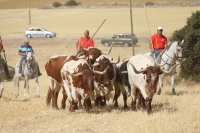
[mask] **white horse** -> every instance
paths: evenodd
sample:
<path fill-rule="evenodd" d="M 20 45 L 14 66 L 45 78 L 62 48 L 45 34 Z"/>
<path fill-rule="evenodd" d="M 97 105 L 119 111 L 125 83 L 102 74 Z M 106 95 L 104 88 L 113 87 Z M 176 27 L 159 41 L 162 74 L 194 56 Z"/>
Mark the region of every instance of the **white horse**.
<path fill-rule="evenodd" d="M 15 67 L 14 84 L 16 92 L 15 97 L 17 98 L 19 95 L 19 83 L 20 79 L 24 79 L 25 80 L 24 87 L 24 97 L 28 99 L 29 99 L 29 79 L 34 79 L 36 83 L 36 89 L 37 87 L 36 93 L 36 97 L 39 97 L 40 96 L 39 91 L 38 73 L 38 64 L 35 59 L 32 53 L 33 52 L 28 52 L 26 59 L 26 63 L 24 69 L 24 71 L 22 71 L 24 75 L 23 77 L 19 72 L 20 61 Z"/>
<path fill-rule="evenodd" d="M 182 42 L 177 41 L 173 42 L 169 45 L 168 46 L 166 50 L 161 56 L 160 59 L 161 57 L 161 64 L 164 64 L 162 63 L 167 62 L 162 68 L 164 68 L 164 70 L 168 71 L 170 68 L 176 64 L 176 60 L 177 61 L 181 62 L 183 58 L 182 56 L 183 46 L 184 40 L 180 41 Z M 172 94 L 175 95 L 176 95 L 176 92 L 174 86 L 174 79 L 176 71 L 176 67 L 171 73 L 170 76 L 171 80 Z M 163 87 L 163 83 L 164 75 L 165 75 L 163 72 L 163 74 L 159 76 L 159 88 L 157 92 L 158 95 L 162 94 L 161 93 L 161 88 Z M 151 53 L 146 53 L 149 54 Z"/>
<path fill-rule="evenodd" d="M 1 99 L 2 95 L 4 88 L 4 87 L 5 73 L 4 68 L 1 57 L 1 54 L 0 57 L 0 97 Z M 1 51 L 0 50 L 0 52 L 1 52 Z"/>
<path fill-rule="evenodd" d="M 176 60 L 177 61 L 181 62 L 183 58 L 182 56 L 183 46 L 184 41 L 183 39 L 180 43 L 179 41 L 174 42 L 167 47 L 166 51 L 162 54 L 161 59 L 161 63 L 163 63 L 167 61 L 167 63 L 163 66 L 166 71 L 167 69 L 167 71 L 173 66 L 176 64 Z M 170 73 L 171 80 L 172 94 L 175 95 L 176 95 L 176 92 L 174 86 L 174 81 L 176 70 L 175 68 L 171 74 Z M 163 83 L 164 75 L 165 75 L 163 72 L 163 74 L 159 76 L 159 88 L 157 94 L 160 95 L 161 93 L 161 88 L 163 87 Z"/>

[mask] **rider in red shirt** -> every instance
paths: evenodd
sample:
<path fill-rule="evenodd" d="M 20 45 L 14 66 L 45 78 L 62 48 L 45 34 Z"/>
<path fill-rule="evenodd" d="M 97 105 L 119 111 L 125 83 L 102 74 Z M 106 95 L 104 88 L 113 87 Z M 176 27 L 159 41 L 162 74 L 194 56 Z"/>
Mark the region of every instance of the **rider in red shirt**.
<path fill-rule="evenodd" d="M 164 50 L 165 51 L 168 45 L 167 44 L 168 42 L 166 37 L 162 34 L 163 30 L 163 29 L 160 25 L 157 29 L 157 34 L 155 34 L 152 36 L 151 37 L 149 45 L 150 48 L 152 53 L 151 56 L 151 57 L 155 59 L 160 52 Z"/>
<path fill-rule="evenodd" d="M 76 45 L 77 55 L 76 56 L 81 53 L 81 51 L 83 48 L 94 47 L 94 42 L 92 38 L 90 38 L 89 33 L 88 29 L 87 31 L 86 29 L 84 32 L 84 37 L 81 37 L 78 41 L 77 39 Z"/>
<path fill-rule="evenodd" d="M 9 72 L 7 64 L 4 59 L 0 57 L 0 61 L 1 60 L 4 67 L 4 68 L 6 75 L 6 79 L 8 80 L 12 78 L 9 74 Z M 4 50 L 3 46 L 1 38 L 1 35 L 0 37 L 0 52 L 5 52 L 5 48 Z"/>

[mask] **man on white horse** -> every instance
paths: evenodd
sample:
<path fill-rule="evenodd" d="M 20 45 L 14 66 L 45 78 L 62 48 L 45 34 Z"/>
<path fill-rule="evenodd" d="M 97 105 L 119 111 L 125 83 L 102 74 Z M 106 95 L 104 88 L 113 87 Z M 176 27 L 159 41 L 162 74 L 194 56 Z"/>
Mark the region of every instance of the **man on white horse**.
<path fill-rule="evenodd" d="M 164 52 L 166 49 L 168 45 L 167 44 L 168 42 L 166 37 L 162 34 L 163 32 L 163 28 L 160 26 L 158 26 L 157 29 L 157 33 L 152 36 L 151 35 L 149 46 L 151 50 L 152 54 L 151 52 L 151 56 L 154 60 L 157 59 L 158 54 L 162 51 Z"/>
<path fill-rule="evenodd" d="M 34 52 L 32 48 L 33 47 L 29 45 L 30 40 L 27 38 L 24 40 L 24 44 L 21 45 L 19 49 L 18 54 L 22 56 L 21 59 L 20 63 L 19 72 L 22 76 L 24 75 L 23 70 L 24 63 L 23 65 L 23 63 L 26 59 L 27 54 L 28 52 L 32 52 L 34 55 Z M 38 76 L 42 75 L 42 73 L 40 73 L 40 70 L 38 65 Z"/>

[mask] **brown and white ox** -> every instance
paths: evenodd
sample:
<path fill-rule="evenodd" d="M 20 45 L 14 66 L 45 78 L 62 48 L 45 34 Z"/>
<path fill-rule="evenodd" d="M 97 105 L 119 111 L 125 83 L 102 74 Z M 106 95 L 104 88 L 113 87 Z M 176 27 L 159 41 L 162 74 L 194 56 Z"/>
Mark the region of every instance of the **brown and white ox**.
<path fill-rule="evenodd" d="M 111 110 L 109 106 L 109 100 L 111 96 L 111 92 L 113 89 L 113 82 L 115 74 L 115 69 L 114 64 L 120 63 L 119 62 L 120 58 L 118 56 L 118 61 L 112 61 L 112 59 L 105 55 L 101 55 L 100 57 L 96 59 L 96 63 L 93 66 L 93 70 L 100 71 L 104 71 L 108 66 L 108 69 L 104 75 L 95 75 L 95 79 L 94 81 L 96 96 L 95 105 L 97 106 L 102 105 L 100 106 L 106 105 L 106 110 L 109 111 Z M 102 97 L 103 99 L 104 102 L 102 102 Z"/>
<path fill-rule="evenodd" d="M 90 99 L 93 100 L 94 98 L 94 76 L 95 74 L 99 75 L 103 75 L 106 71 L 106 69 L 102 72 L 97 71 L 93 71 L 90 67 L 86 60 L 80 59 L 78 60 L 72 60 L 65 63 L 61 70 L 61 75 L 64 87 L 65 90 L 68 97 L 68 102 L 69 100 L 70 106 L 69 111 L 74 111 L 73 104 L 73 102 L 76 103 L 78 102 L 78 95 L 81 96 L 82 99 L 84 99 L 84 106 L 87 112 L 89 111 L 90 105 Z"/>
<path fill-rule="evenodd" d="M 55 56 L 51 57 L 47 63 L 45 65 L 46 72 L 48 77 L 49 87 L 49 89 L 47 95 L 46 101 L 47 105 L 49 105 L 52 98 L 52 107 L 58 109 L 57 100 L 60 89 L 62 86 L 62 80 L 61 75 L 60 73 L 61 69 L 65 63 L 66 62 L 72 60 L 78 60 L 75 56 L 59 55 L 60 56 Z M 65 108 L 65 101 L 66 100 L 62 101 L 62 108 Z M 67 97 L 68 96 L 64 95 L 63 99 L 66 99 Z"/>
<path fill-rule="evenodd" d="M 73 60 L 77 60 L 79 59 L 74 56 L 70 56 L 70 58 L 66 55 L 57 55 L 59 56 L 54 56 L 49 59 L 45 65 L 46 72 L 48 77 L 49 85 L 49 90 L 47 94 L 47 98 L 46 101 L 47 105 L 49 105 L 52 98 L 52 107 L 58 109 L 57 100 L 58 94 L 62 85 L 61 81 L 62 81 L 60 73 L 61 69 L 66 61 Z M 102 51 L 96 48 L 93 48 L 85 49 L 85 56 L 81 58 L 86 59 L 89 57 L 91 60 L 91 62 L 97 58 L 102 54 L 109 54 L 112 48 L 112 46 L 111 46 L 109 51 L 107 52 L 100 52 Z M 63 88 L 63 95 L 62 104 L 61 108 L 64 109 L 66 105 L 65 102 L 67 98 L 67 96 L 65 91 Z"/>
<path fill-rule="evenodd" d="M 136 111 L 136 100 L 137 90 L 138 88 L 145 100 L 145 101 L 147 112 L 149 115 L 152 111 L 151 106 L 152 99 L 156 90 L 157 85 L 159 76 L 160 75 L 164 73 L 170 74 L 172 71 L 176 66 L 176 65 L 172 67 L 169 71 L 166 71 L 161 68 L 155 64 L 153 59 L 150 57 L 152 56 L 139 54 L 138 55 L 132 56 L 129 60 L 129 61 L 127 65 L 128 77 L 131 88 L 132 104 L 131 102 L 132 110 L 135 111 Z"/>

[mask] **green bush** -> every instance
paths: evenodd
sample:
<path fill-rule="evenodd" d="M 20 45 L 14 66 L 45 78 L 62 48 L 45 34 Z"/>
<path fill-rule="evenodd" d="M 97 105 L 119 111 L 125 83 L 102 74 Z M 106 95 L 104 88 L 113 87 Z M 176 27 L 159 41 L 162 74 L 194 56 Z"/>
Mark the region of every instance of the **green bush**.
<path fill-rule="evenodd" d="M 62 6 L 63 5 L 58 2 L 53 2 L 53 7 L 57 8 L 58 7 Z"/>
<path fill-rule="evenodd" d="M 63 5 L 67 6 L 77 6 L 79 4 L 74 0 L 70 0 Z"/>
<path fill-rule="evenodd" d="M 145 5 L 148 6 L 148 5 L 151 6 L 155 4 L 152 2 L 146 2 Z"/>
<path fill-rule="evenodd" d="M 171 38 L 170 37 L 170 41 L 181 41 L 183 38 L 184 40 L 183 51 L 183 55 L 185 59 L 181 62 L 181 69 L 180 76 L 181 76 L 186 79 L 192 79 L 193 81 L 200 82 L 200 11 L 196 11 L 195 13 L 193 12 L 191 17 L 187 19 L 187 25 L 186 25 L 181 29 L 174 31 Z"/>

